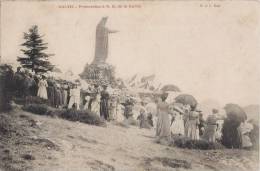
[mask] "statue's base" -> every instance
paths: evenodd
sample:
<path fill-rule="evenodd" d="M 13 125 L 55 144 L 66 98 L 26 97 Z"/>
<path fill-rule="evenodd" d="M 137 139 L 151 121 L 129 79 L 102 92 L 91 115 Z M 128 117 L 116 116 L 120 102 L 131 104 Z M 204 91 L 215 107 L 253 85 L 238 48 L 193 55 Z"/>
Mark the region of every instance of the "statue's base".
<path fill-rule="evenodd" d="M 110 85 L 115 83 L 115 70 L 114 66 L 111 65 L 106 63 L 93 63 L 89 65 L 89 64 L 86 65 L 83 72 L 80 75 L 81 78 L 85 80 L 89 83 L 91 84 L 104 85 L 110 84 Z"/>

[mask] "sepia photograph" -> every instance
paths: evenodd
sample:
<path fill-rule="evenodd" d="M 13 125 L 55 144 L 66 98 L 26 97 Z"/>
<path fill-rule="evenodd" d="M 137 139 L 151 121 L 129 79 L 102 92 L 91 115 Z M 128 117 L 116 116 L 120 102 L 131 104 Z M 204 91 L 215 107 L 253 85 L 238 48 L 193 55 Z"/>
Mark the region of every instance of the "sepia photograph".
<path fill-rule="evenodd" d="M 0 0 L 0 171 L 147 171 L 259 171 L 259 125 L 260 103 L 260 1 L 254 0 L 107 0 Z"/>

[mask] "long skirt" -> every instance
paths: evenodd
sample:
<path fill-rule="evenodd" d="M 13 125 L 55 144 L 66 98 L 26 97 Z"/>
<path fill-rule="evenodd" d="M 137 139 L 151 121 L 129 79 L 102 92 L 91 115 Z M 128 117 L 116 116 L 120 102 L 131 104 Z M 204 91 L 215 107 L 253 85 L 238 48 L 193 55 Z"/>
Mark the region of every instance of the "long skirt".
<path fill-rule="evenodd" d="M 124 109 L 123 105 L 119 104 L 118 106 L 117 104 L 116 111 L 116 121 L 121 122 L 125 119 L 124 112 L 123 107 Z"/>
<path fill-rule="evenodd" d="M 186 123 L 185 128 L 186 126 L 187 133 L 187 137 L 191 138 L 192 140 L 196 140 L 200 138 L 196 136 L 198 136 L 197 133 L 197 120 L 187 120 Z"/>
<path fill-rule="evenodd" d="M 68 106 L 69 109 L 73 107 L 75 107 L 76 110 L 80 109 L 79 108 L 80 98 L 73 95 L 70 97 L 70 98 Z"/>
<path fill-rule="evenodd" d="M 55 89 L 55 102 L 54 103 L 55 107 L 59 107 L 61 104 L 61 99 L 62 101 L 61 95 L 61 91 L 59 89 Z"/>
<path fill-rule="evenodd" d="M 52 106 L 54 106 L 55 102 L 55 94 L 54 90 L 55 92 L 54 87 L 50 87 L 52 86 L 48 87 L 48 96 L 49 104 Z"/>
<path fill-rule="evenodd" d="M 171 132 L 174 134 L 180 135 L 184 135 L 184 120 L 183 122 L 182 118 L 176 118 L 176 120 L 174 120 L 171 126 Z"/>
<path fill-rule="evenodd" d="M 101 117 L 102 117 L 107 120 L 108 120 L 109 116 L 109 111 L 108 100 L 106 99 L 101 99 L 100 106 L 100 113 Z"/>
<path fill-rule="evenodd" d="M 170 126 L 170 121 L 168 113 L 163 113 L 163 112 L 159 114 L 158 115 L 156 130 L 156 135 L 158 139 L 158 141 L 163 140 L 169 141 L 171 137 Z"/>
<path fill-rule="evenodd" d="M 203 135 L 203 139 L 204 139 L 210 142 L 215 142 L 216 138 L 216 125 L 207 125 L 205 131 L 205 133 Z"/>
<path fill-rule="evenodd" d="M 244 148 L 249 148 L 253 145 L 249 136 L 249 133 L 246 133 L 242 134 L 242 132 L 241 127 L 239 127 L 237 128 L 239 137 L 241 144 L 240 145 L 240 149 L 241 147 Z"/>
<path fill-rule="evenodd" d="M 93 100 L 91 104 L 91 111 L 97 115 L 100 116 L 100 105 L 99 101 L 95 100 Z"/>
<path fill-rule="evenodd" d="M 47 92 L 47 90 L 45 86 L 40 86 L 38 90 L 37 96 L 44 99 L 48 99 Z"/>
<path fill-rule="evenodd" d="M 62 104 L 67 105 L 67 97 L 68 99 L 67 94 L 68 96 L 67 90 L 63 90 L 64 96 L 64 103 Z"/>
<path fill-rule="evenodd" d="M 117 109 L 116 105 L 111 105 L 110 107 L 109 114 L 109 118 L 112 120 L 116 120 Z"/>

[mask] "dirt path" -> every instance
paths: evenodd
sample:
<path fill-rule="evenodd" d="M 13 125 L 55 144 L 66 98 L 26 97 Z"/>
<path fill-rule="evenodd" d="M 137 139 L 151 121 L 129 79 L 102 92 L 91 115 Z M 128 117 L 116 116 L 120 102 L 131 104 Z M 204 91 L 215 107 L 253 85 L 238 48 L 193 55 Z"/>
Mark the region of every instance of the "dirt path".
<path fill-rule="evenodd" d="M 30 151 L 35 158 L 29 162 L 34 170 L 86 170 L 90 169 L 97 170 L 177 170 L 185 170 L 191 168 L 195 170 L 255 170 L 257 161 L 257 153 L 253 152 L 238 150 L 222 150 L 208 151 L 190 150 L 164 146 L 153 142 L 154 130 L 139 129 L 135 127 L 125 128 L 109 122 L 107 127 L 98 127 L 76 122 L 72 122 L 60 119 L 34 115 L 26 112 L 15 112 L 30 117 L 35 121 L 38 128 L 33 136 L 34 142 L 42 141 L 48 144 L 40 148 Z"/>

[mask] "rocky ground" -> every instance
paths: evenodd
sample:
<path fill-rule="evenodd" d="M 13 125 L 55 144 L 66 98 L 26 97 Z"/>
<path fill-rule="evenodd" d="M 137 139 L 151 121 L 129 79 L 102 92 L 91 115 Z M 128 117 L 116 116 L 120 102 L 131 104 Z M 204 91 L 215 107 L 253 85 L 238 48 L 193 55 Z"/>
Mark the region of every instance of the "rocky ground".
<path fill-rule="evenodd" d="M 151 170 L 227 170 L 257 170 L 258 154 L 256 151 L 237 150 L 193 150 L 183 149 L 161 145 L 154 142 L 154 130 L 140 129 L 136 127 L 131 127 L 127 128 L 113 123 L 108 123 L 106 127 L 99 127 L 77 122 L 72 122 L 56 118 L 35 115 L 24 111 L 16 107 L 12 112 L 0 114 L 0 170 L 86 170 Z"/>

